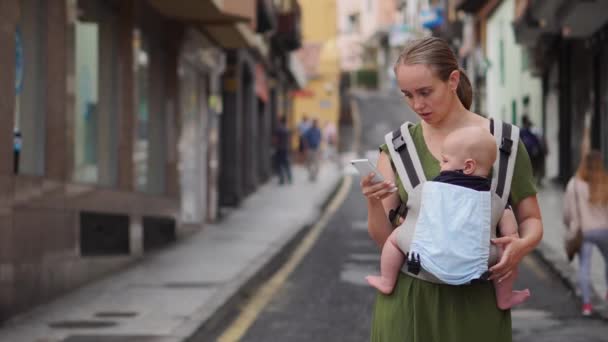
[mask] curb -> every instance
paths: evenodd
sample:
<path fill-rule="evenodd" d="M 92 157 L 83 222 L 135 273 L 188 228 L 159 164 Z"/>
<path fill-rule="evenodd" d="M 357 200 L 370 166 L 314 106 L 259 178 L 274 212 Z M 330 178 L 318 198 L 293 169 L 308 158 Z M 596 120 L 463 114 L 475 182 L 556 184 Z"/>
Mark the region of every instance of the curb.
<path fill-rule="evenodd" d="M 310 230 L 315 224 L 309 223 L 301 228 L 291 237 L 263 264 L 256 270 L 252 272 L 252 275 L 243 282 L 209 317 L 206 321 L 200 322 L 194 331 L 183 338 L 184 342 L 192 342 L 199 341 L 206 337 L 218 335 L 227 325 L 231 323 L 230 317 L 238 313 L 240 304 L 247 301 L 252 293 L 270 278 L 278 270 L 293 251 L 295 247 Z M 346 177 L 342 175 L 336 183 L 332 190 L 322 202 L 320 206 L 319 217 L 327 210 L 330 203 L 344 183 Z"/>
<path fill-rule="evenodd" d="M 563 256 L 552 247 L 542 241 L 533 252 L 536 255 L 556 274 L 558 275 L 564 284 L 570 289 L 572 294 L 576 297 L 578 304 L 582 305 L 581 293 L 578 285 L 577 272 L 570 264 L 570 263 L 563 259 Z M 592 303 L 594 307 L 594 313 L 592 317 L 599 318 L 608 322 L 608 308 L 606 304 L 598 294 L 595 288 L 592 287 Z"/>

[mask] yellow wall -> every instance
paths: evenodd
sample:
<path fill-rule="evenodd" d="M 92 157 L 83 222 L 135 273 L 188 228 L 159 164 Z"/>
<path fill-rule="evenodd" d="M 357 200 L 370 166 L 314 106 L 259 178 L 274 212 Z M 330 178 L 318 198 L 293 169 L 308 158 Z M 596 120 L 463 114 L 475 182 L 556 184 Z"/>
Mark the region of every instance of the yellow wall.
<path fill-rule="evenodd" d="M 294 128 L 305 114 L 310 118 L 318 118 L 321 129 L 328 120 L 334 122 L 338 128 L 339 108 L 339 58 L 337 46 L 337 16 L 335 0 L 300 0 L 302 12 L 302 26 L 304 43 L 323 43 L 319 62 L 318 77 L 311 79 L 303 90 L 313 96 L 298 96 L 294 98 L 293 116 L 291 122 Z"/>

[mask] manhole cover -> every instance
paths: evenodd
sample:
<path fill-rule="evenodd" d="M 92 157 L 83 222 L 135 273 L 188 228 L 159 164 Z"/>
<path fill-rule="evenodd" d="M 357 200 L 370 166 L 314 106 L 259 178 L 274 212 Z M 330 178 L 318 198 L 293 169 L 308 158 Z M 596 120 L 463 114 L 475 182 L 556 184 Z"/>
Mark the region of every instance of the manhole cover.
<path fill-rule="evenodd" d="M 137 316 L 137 312 L 133 312 L 115 311 L 109 311 L 105 312 L 99 312 L 95 314 L 96 317 L 105 318 L 129 318 Z"/>
<path fill-rule="evenodd" d="M 107 321 L 85 320 L 74 320 L 72 321 L 63 321 L 53 322 L 48 325 L 53 328 L 72 329 L 78 329 L 105 328 L 115 326 L 118 324 L 112 321 Z"/>
<path fill-rule="evenodd" d="M 215 282 L 172 282 L 170 283 L 166 283 L 164 286 L 168 288 L 182 289 L 195 288 L 206 288 L 216 286 L 220 284 L 221 283 Z"/>
<path fill-rule="evenodd" d="M 104 335 L 72 335 L 61 341 L 64 342 L 158 342 L 165 341 L 167 340 L 159 336 L 149 335 L 114 335 L 110 336 Z"/>

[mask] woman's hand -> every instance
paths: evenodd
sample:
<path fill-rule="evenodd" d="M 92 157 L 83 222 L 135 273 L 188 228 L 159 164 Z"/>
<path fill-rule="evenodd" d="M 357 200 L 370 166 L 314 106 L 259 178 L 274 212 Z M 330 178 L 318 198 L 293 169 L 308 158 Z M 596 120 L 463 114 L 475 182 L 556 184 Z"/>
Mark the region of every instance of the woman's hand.
<path fill-rule="evenodd" d="M 366 196 L 369 201 L 381 201 L 397 191 L 397 187 L 393 183 L 389 181 L 377 182 L 371 182 L 375 174 L 371 173 L 366 176 L 362 178 L 360 184 L 362 191 L 363 195 Z"/>
<path fill-rule="evenodd" d="M 491 240 L 493 244 L 498 245 L 504 250 L 501 258 L 498 263 L 490 268 L 491 275 L 489 279 L 492 280 L 497 280 L 501 282 L 511 276 L 526 253 L 526 243 L 520 238 L 516 236 L 506 236 L 504 237 L 496 238 Z"/>

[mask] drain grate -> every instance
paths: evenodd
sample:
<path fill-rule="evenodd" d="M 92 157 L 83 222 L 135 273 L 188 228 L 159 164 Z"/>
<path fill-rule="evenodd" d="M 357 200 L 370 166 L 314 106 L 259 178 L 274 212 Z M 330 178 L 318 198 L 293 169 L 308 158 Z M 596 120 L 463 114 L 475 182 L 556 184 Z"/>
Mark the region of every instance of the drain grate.
<path fill-rule="evenodd" d="M 118 325 L 118 323 L 111 321 L 86 320 L 70 320 L 68 321 L 59 321 L 50 323 L 49 325 L 51 328 L 68 329 L 88 329 L 105 328 L 112 327 Z"/>
<path fill-rule="evenodd" d="M 217 286 L 221 284 L 222 283 L 216 282 L 170 282 L 163 285 L 168 288 L 179 289 L 186 289 L 190 288 L 194 289 L 201 288 L 205 288 Z"/>
<path fill-rule="evenodd" d="M 72 335 L 61 341 L 62 342 L 158 342 L 167 341 L 167 339 L 162 337 L 151 335 L 114 335 L 110 336 L 106 335 Z"/>
<path fill-rule="evenodd" d="M 95 314 L 95 317 L 104 318 L 131 318 L 137 316 L 138 314 L 137 312 L 121 311 L 107 311 L 103 312 L 99 312 Z"/>

